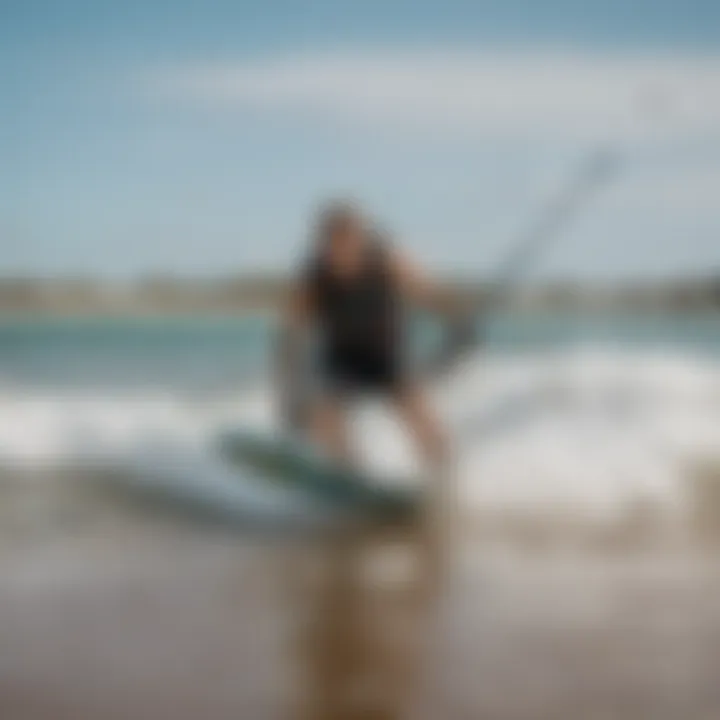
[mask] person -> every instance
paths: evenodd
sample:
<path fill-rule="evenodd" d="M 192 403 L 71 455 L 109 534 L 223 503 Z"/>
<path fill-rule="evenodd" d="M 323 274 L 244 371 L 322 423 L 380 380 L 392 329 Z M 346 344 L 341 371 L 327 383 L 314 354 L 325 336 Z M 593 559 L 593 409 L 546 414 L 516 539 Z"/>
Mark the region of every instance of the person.
<path fill-rule="evenodd" d="M 282 316 L 279 351 L 281 415 L 286 425 L 306 433 L 313 442 L 335 460 L 353 464 L 354 458 L 347 427 L 347 410 L 352 400 L 369 396 L 380 396 L 392 405 L 426 463 L 436 466 L 443 463 L 448 453 L 447 436 L 428 398 L 421 378 L 407 361 L 406 305 L 415 304 L 454 321 L 450 324 L 455 330 L 436 364 L 445 367 L 471 343 L 467 322 L 458 322 L 464 315 L 459 302 L 427 277 L 411 259 L 375 232 L 361 211 L 351 203 L 336 200 L 321 210 L 310 258 L 292 284 Z M 319 385 L 307 397 L 307 377 L 302 365 L 303 343 L 313 330 L 317 352 L 313 355 L 314 374 Z"/>

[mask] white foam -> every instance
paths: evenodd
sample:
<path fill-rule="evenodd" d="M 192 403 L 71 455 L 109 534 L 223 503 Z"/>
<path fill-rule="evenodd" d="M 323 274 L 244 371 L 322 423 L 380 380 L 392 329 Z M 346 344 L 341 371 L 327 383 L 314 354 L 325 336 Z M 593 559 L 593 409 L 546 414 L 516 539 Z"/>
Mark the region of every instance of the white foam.
<path fill-rule="evenodd" d="M 466 363 L 457 376 L 436 391 L 442 414 L 454 428 L 458 443 L 461 501 L 468 506 L 567 507 L 582 512 L 614 514 L 638 498 L 656 500 L 671 508 L 677 504 L 688 463 L 698 458 L 720 454 L 720 363 L 687 355 L 602 348 L 587 348 L 539 355 L 483 358 Z M 231 423 L 267 427 L 273 423 L 268 388 L 217 400 L 189 401 L 173 394 L 126 393 L 116 396 L 77 392 L 57 393 L 20 391 L 7 387 L 0 394 L 0 463 L 40 465 L 58 462 L 74 462 L 105 455 L 137 457 L 147 446 L 199 450 L 210 448 L 218 429 Z M 411 445 L 394 420 L 371 406 L 358 414 L 357 428 L 360 445 L 374 468 L 403 473 L 414 464 Z"/>

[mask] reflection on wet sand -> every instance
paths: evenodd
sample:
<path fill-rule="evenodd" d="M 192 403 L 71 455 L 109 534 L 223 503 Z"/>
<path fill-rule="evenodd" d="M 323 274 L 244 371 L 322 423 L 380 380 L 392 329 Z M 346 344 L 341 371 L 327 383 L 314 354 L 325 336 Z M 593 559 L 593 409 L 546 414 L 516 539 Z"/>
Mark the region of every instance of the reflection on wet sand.
<path fill-rule="evenodd" d="M 288 597 L 295 620 L 294 634 L 298 679 L 298 720 L 390 720 L 404 716 L 421 680 L 428 640 L 433 636 L 436 603 L 442 590 L 441 557 L 438 551 L 439 527 L 429 525 L 427 515 L 407 522 L 390 526 L 355 528 L 322 540 L 289 556 L 290 571 L 287 575 Z"/>
<path fill-rule="evenodd" d="M 429 479 L 418 510 L 401 519 L 388 520 L 365 518 L 305 545 L 283 550 L 284 584 L 292 624 L 290 656 L 294 659 L 297 694 L 296 720 L 393 720 L 405 717 L 421 686 L 440 599 L 444 591 L 450 551 L 451 501 L 454 495 L 450 469 Z"/>

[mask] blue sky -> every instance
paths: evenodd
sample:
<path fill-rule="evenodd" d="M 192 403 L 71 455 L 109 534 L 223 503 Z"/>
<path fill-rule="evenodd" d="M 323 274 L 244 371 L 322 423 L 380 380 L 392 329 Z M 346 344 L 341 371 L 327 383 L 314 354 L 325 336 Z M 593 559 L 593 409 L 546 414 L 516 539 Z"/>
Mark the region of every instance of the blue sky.
<path fill-rule="evenodd" d="M 214 275 L 248 268 L 288 268 L 304 240 L 310 210 L 325 195 L 353 194 L 428 265 L 471 274 L 487 272 L 504 248 L 563 182 L 575 162 L 595 146 L 612 146 L 624 156 L 623 173 L 576 221 L 537 271 L 542 274 L 612 277 L 706 271 L 720 266 L 720 4 L 711 1 L 617 0 L 595 3 L 562 0 L 323 2 L 79 1 L 0 0 L 0 271 L 3 275 L 84 273 L 120 277 L 157 272 Z"/>

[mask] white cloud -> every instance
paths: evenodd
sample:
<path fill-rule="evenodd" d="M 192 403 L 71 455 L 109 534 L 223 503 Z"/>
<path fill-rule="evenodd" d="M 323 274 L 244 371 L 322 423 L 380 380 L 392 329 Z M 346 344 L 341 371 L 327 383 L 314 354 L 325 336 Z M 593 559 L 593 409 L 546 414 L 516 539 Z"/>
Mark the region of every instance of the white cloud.
<path fill-rule="evenodd" d="M 633 173 L 611 191 L 607 207 L 665 219 L 678 218 L 696 222 L 711 218 L 717 225 L 720 220 L 720 165 L 699 165 L 695 167 L 648 169 Z"/>
<path fill-rule="evenodd" d="M 367 163 L 340 171 L 330 162 L 303 169 L 302 187 L 355 187 L 433 262 L 455 268 L 460 261 L 480 266 L 515 232 L 563 179 L 580 153 L 599 143 L 620 144 L 620 174 L 568 228 L 557 263 L 562 272 L 641 274 L 717 266 L 716 236 L 720 221 L 720 56 L 671 51 L 648 53 L 539 48 L 461 52 L 457 49 L 340 51 L 239 62 L 181 64 L 157 69 L 150 74 L 152 92 L 162 100 L 214 110 L 233 119 L 233 132 L 241 132 L 244 112 L 286 120 L 289 126 L 309 120 L 322 130 L 336 123 L 358 129 L 389 131 L 390 142 L 370 143 Z M 441 151 L 447 138 L 459 138 L 459 148 L 489 151 L 490 163 L 478 163 L 478 155 Z M 333 148 L 364 148 L 362 132 L 333 135 Z M 438 139 L 441 152 L 422 152 Z M 293 161 L 286 167 L 289 177 L 298 174 Z"/>
<path fill-rule="evenodd" d="M 436 50 L 388 51 L 339 51 L 245 62 L 199 63 L 167 67 L 152 74 L 153 89 L 209 105 L 235 109 L 254 108 L 353 122 L 358 124 L 446 132 L 461 131 L 481 136 L 544 136 L 587 139 L 631 140 L 649 136 L 680 137 L 715 133 L 720 125 L 720 55 L 698 55 L 676 52 L 649 54 L 529 48 L 483 51 Z"/>

